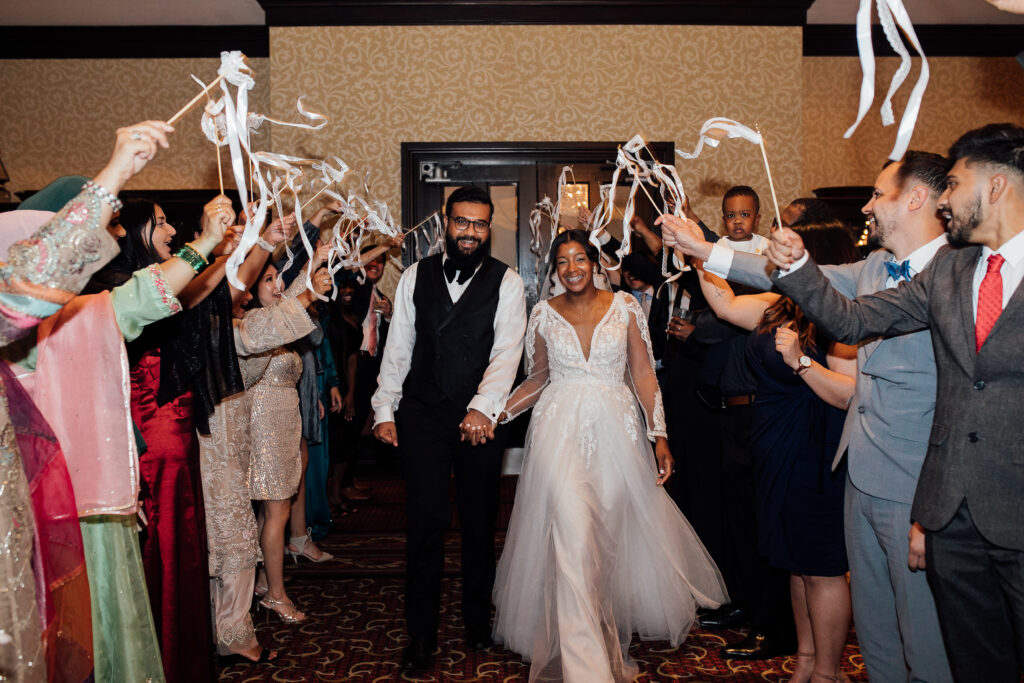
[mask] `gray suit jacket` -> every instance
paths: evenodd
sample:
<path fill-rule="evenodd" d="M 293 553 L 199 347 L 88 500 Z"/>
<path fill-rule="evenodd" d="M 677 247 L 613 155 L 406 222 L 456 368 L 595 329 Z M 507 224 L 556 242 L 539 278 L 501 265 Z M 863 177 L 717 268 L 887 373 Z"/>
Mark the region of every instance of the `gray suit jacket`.
<path fill-rule="evenodd" d="M 912 503 L 920 471 L 925 458 L 935 405 L 936 377 L 934 356 L 929 332 L 922 330 L 885 339 L 872 339 L 859 344 L 856 389 L 849 406 L 834 467 L 848 449 L 848 472 L 852 482 L 859 490 L 876 497 L 908 504 Z M 884 263 L 890 252 L 876 249 L 865 261 L 837 266 L 822 266 L 821 270 L 836 290 L 848 299 L 885 290 L 888 275 Z M 760 289 L 772 288 L 770 273 L 774 268 L 765 257 L 735 252 L 728 279 Z"/>
<path fill-rule="evenodd" d="M 813 261 L 784 277 L 773 277 L 777 288 L 794 299 L 811 319 L 835 338 L 848 344 L 876 336 L 894 336 L 930 327 L 937 372 L 936 405 L 927 454 L 922 467 L 912 509 L 912 518 L 930 531 L 942 530 L 966 499 L 976 528 L 994 545 L 1024 551 L 1024 441 L 1021 437 L 1024 406 L 1024 287 L 1017 288 L 979 353 L 975 352 L 975 324 L 972 299 L 972 279 L 982 248 L 975 246 L 960 249 L 942 248 L 920 275 L 896 288 L 849 300 L 831 287 Z"/>

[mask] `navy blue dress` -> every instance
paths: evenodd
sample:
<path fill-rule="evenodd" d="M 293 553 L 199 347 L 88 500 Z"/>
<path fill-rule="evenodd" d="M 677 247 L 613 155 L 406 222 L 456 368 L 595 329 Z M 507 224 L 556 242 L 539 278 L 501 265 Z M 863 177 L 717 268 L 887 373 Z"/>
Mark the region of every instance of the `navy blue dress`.
<path fill-rule="evenodd" d="M 846 460 L 833 472 L 832 465 L 842 431 L 846 412 L 828 405 L 816 396 L 809 386 L 786 365 L 774 346 L 774 333 L 755 333 L 748 336 L 746 351 L 748 360 L 758 380 L 756 398 L 753 404 L 751 448 L 755 471 L 755 488 L 760 553 L 774 566 L 798 574 L 814 576 L 840 576 L 848 571 L 843 529 L 843 500 L 846 471 Z M 821 340 L 811 358 L 825 365 L 828 342 Z"/>

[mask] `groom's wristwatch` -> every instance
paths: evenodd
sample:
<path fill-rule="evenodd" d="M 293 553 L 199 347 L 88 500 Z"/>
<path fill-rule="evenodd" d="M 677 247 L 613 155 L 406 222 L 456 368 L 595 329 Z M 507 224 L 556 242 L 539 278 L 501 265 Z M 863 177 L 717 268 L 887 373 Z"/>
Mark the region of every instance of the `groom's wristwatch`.
<path fill-rule="evenodd" d="M 797 375 L 801 375 L 812 367 L 812 360 L 807 354 L 799 356 L 801 357 L 798 360 L 798 366 L 793 372 Z"/>

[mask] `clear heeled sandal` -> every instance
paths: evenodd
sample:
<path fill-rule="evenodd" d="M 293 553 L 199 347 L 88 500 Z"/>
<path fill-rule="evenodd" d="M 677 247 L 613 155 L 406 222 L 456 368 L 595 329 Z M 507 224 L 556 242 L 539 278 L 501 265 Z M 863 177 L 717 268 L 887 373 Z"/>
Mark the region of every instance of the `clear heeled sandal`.
<path fill-rule="evenodd" d="M 301 611 L 289 600 L 277 600 L 265 595 L 259 602 L 260 606 L 275 613 L 286 623 L 301 623 L 307 619 L 307 615 Z"/>
<path fill-rule="evenodd" d="M 292 557 L 294 563 L 298 565 L 298 558 L 300 555 L 315 563 L 320 563 L 332 560 L 335 556 L 320 549 L 320 555 L 315 557 L 309 553 L 306 547 L 308 545 L 314 545 L 310 535 L 312 529 L 307 529 L 307 534 L 300 537 L 290 537 L 288 546 L 285 551 Z"/>

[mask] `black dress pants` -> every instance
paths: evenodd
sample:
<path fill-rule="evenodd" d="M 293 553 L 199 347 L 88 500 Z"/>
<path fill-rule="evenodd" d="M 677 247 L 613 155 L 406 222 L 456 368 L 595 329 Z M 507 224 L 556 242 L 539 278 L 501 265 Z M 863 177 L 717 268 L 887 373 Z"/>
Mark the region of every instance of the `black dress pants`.
<path fill-rule="evenodd" d="M 752 412 L 750 404 L 724 408 L 721 418 L 723 458 L 723 489 L 725 501 L 725 537 L 729 555 L 723 573 L 732 603 L 746 606 L 750 616 L 752 629 L 782 643 L 795 642 L 795 629 L 790 598 L 789 573 L 771 566 L 758 552 L 757 521 L 755 511 L 755 483 L 754 468 L 749 446 Z"/>
<path fill-rule="evenodd" d="M 455 496 L 462 541 L 461 563 L 463 584 L 462 614 L 466 632 L 473 634 L 490 634 L 491 597 L 496 567 L 494 529 L 498 509 L 500 472 L 504 441 L 499 427 L 496 440 L 476 446 L 461 442 L 459 426 L 467 411 L 449 401 L 430 406 L 404 397 L 397 416 L 399 443 L 405 472 L 407 527 L 406 619 L 409 636 L 436 642 L 438 628 L 444 555 L 444 535 L 451 525 L 450 478 L 454 474 Z"/>
<path fill-rule="evenodd" d="M 965 499 L 951 521 L 940 531 L 926 533 L 926 568 L 929 584 L 934 595 L 941 629 L 955 680 L 959 683 L 1018 683 L 1024 654 L 1024 551 L 996 546 L 983 537 L 975 525 Z"/>

